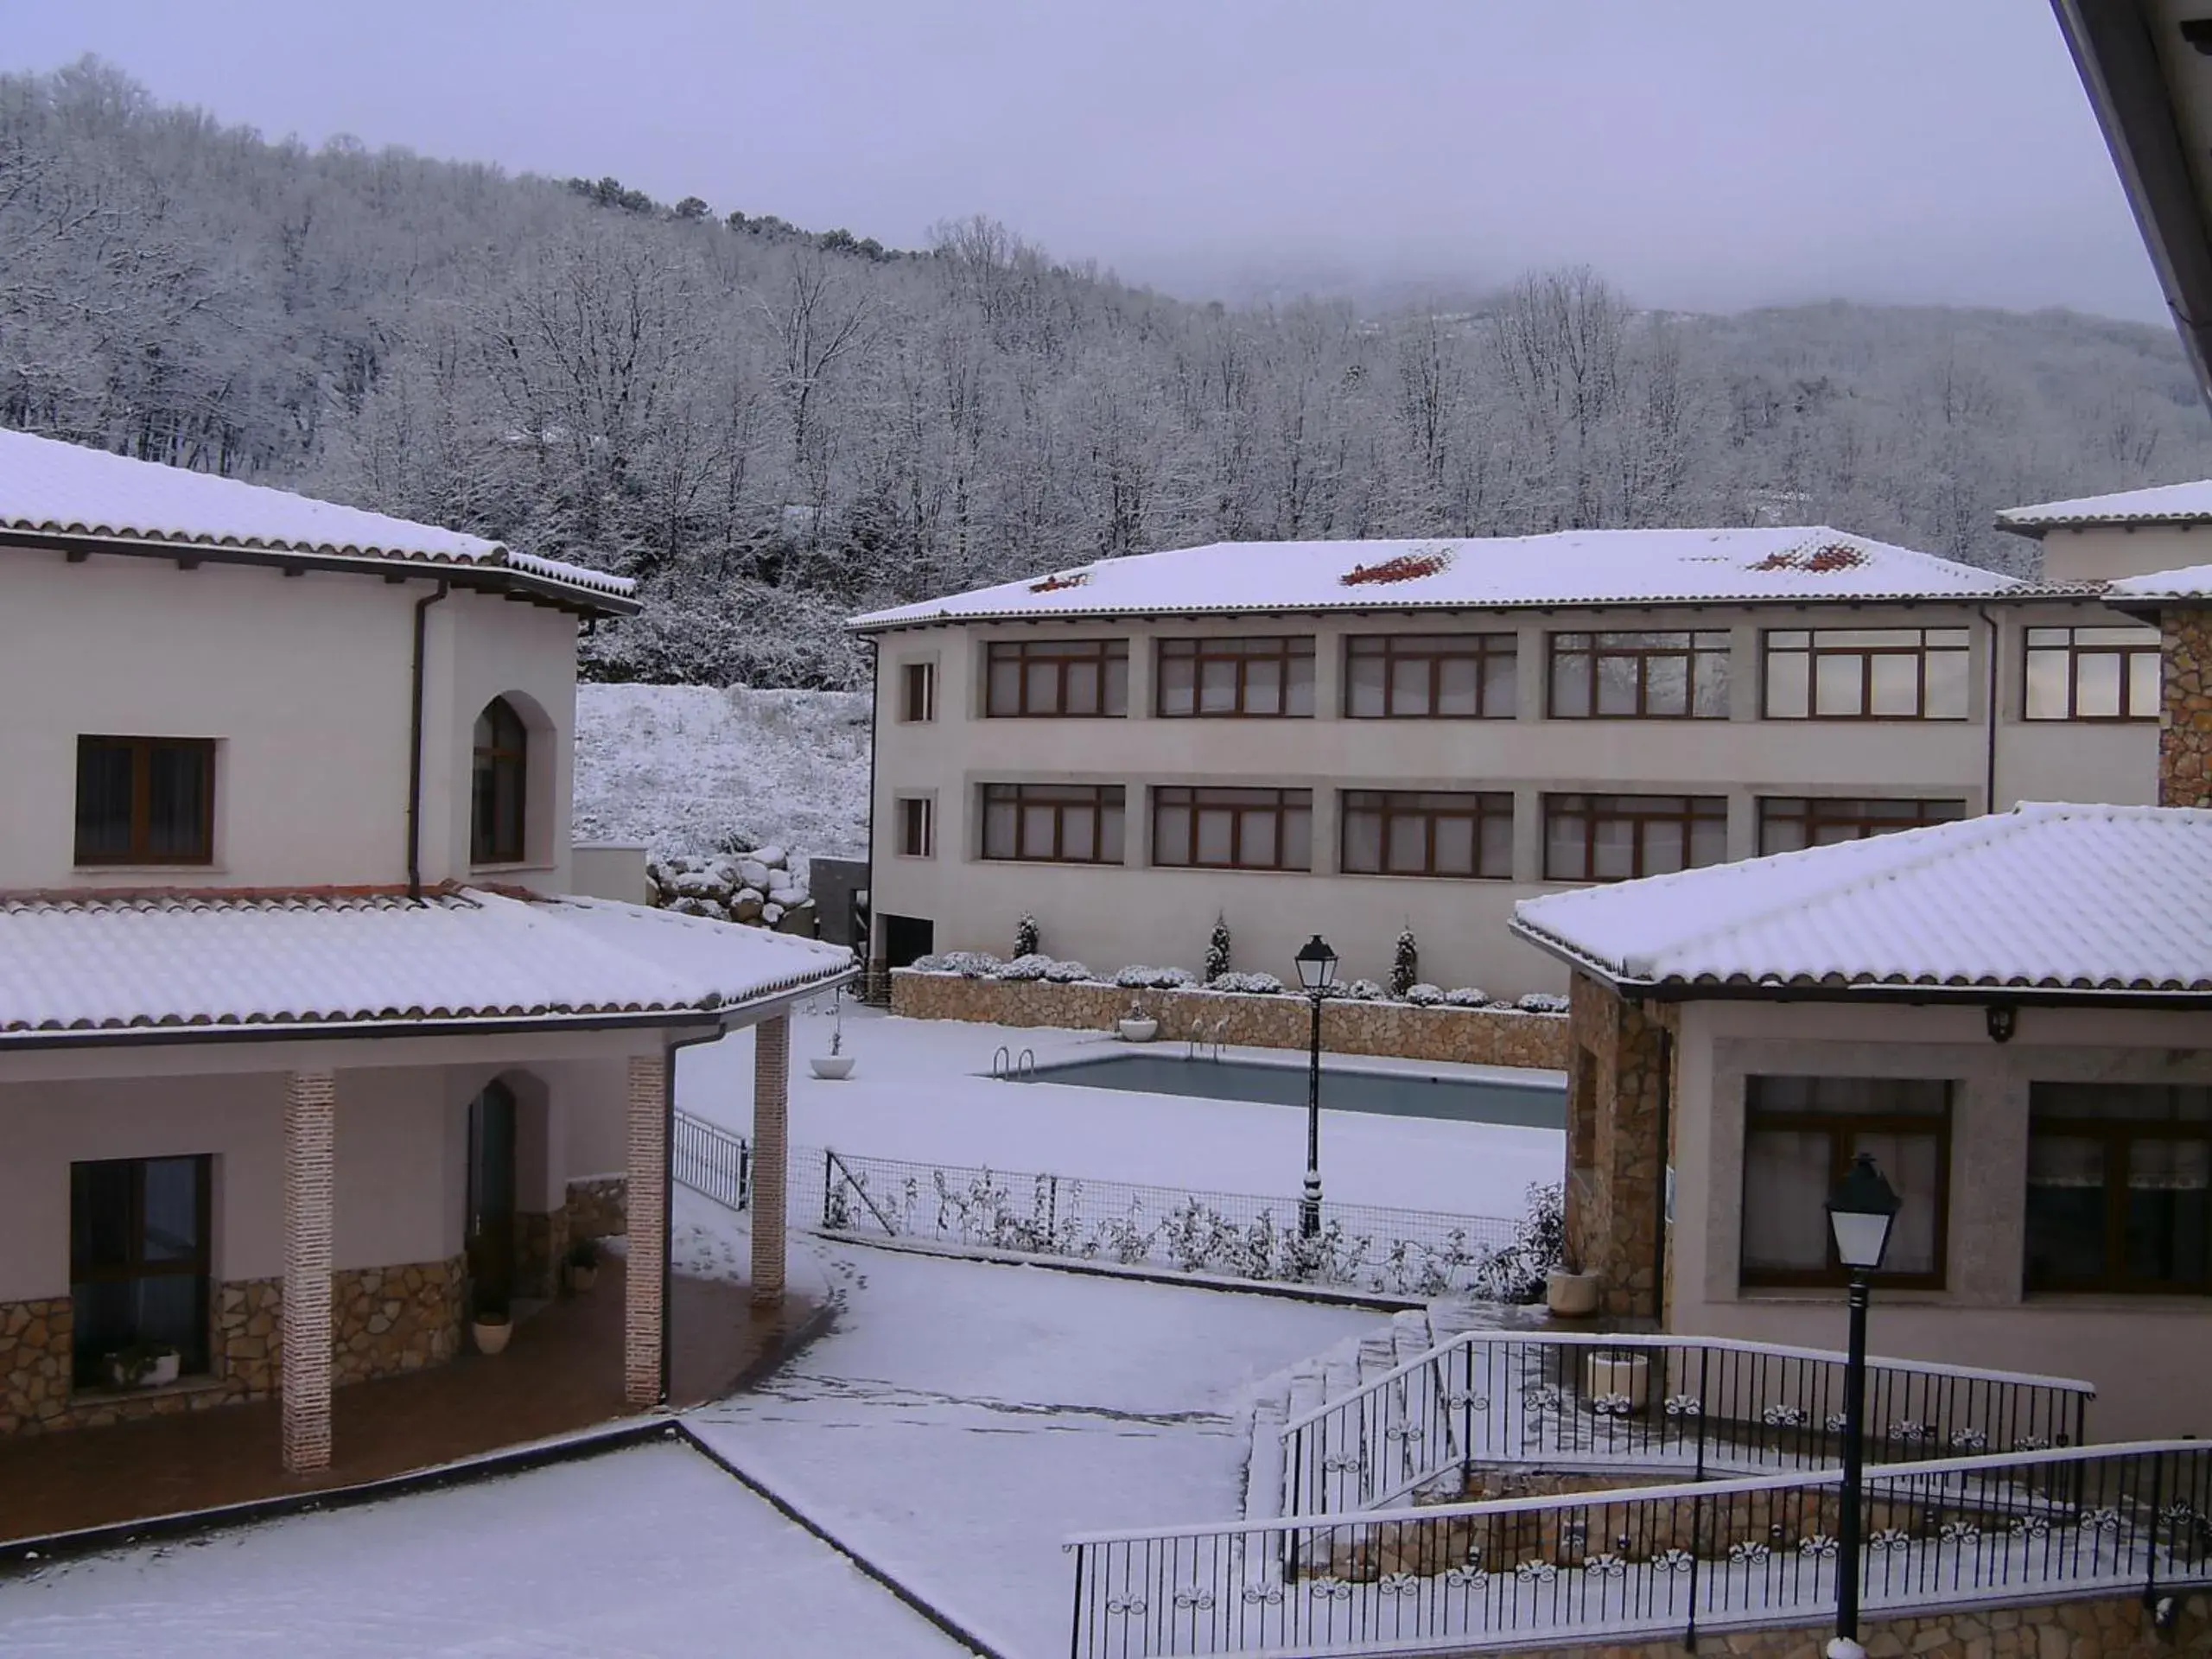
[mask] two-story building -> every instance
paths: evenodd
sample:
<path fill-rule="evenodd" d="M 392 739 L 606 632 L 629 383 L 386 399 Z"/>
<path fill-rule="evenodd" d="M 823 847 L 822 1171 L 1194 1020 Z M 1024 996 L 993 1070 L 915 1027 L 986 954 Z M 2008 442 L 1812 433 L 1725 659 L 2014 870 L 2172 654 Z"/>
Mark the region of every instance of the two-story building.
<path fill-rule="evenodd" d="M 39 1432 L 278 1394 L 288 1468 L 327 1463 L 332 1386 L 451 1358 L 470 1311 L 548 1293 L 570 1233 L 627 1232 L 623 1371 L 631 1400 L 651 1404 L 664 1390 L 671 1051 L 757 1023 L 763 1129 L 780 1135 L 788 1005 L 848 972 L 846 950 L 574 893 L 569 810 L 578 627 L 635 608 L 628 582 L 461 534 L 14 433 L 0 433 L 0 1433 Z M 174 1351 L 174 1385 L 118 1389 L 114 1357 Z M 782 1231 L 756 1230 L 755 1296 L 781 1293 Z M 760 1196 L 780 1205 L 780 1164 L 766 1160 Z"/>
<path fill-rule="evenodd" d="M 2025 798 L 2148 801 L 2155 786 L 2158 632 L 2101 605 L 2092 559 L 2064 582 L 2028 582 L 1823 527 L 1575 531 L 1511 539 L 1223 544 L 1116 559 L 855 619 L 876 652 L 871 959 L 894 967 L 931 950 L 1007 949 L 1020 915 L 1037 917 L 1046 952 L 1105 970 L 1134 963 L 1197 967 L 1217 912 L 1230 925 L 1237 969 L 1288 974 L 1292 953 L 1313 932 L 1327 936 L 1353 975 L 1382 977 L 1401 929 L 1414 930 L 1424 979 L 1503 995 L 1564 988 L 1560 966 L 1508 933 L 1516 901 L 1574 884 L 1623 880 L 1971 817 Z"/>

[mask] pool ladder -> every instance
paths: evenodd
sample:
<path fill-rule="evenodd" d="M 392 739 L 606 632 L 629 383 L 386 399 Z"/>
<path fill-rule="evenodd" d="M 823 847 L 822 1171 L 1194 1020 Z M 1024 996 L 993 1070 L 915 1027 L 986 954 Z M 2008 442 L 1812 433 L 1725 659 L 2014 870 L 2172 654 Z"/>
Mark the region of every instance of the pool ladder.
<path fill-rule="evenodd" d="M 1024 1047 L 1016 1057 L 1006 1045 L 1001 1045 L 995 1051 L 991 1065 L 990 1076 L 993 1079 L 1010 1081 L 1034 1081 L 1036 1066 L 1033 1049 Z"/>
<path fill-rule="evenodd" d="M 1185 1058 L 1190 1060 L 1203 1057 L 1211 1049 L 1211 1058 L 1217 1063 L 1222 1060 L 1225 1030 L 1230 1022 L 1228 1016 L 1224 1016 L 1208 1027 L 1195 1027 L 1186 1037 Z"/>

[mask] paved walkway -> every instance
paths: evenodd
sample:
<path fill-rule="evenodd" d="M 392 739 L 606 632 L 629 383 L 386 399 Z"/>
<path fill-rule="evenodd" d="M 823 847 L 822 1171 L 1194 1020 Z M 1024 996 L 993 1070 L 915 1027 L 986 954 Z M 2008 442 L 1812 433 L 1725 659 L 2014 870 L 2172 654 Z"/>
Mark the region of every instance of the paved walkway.
<path fill-rule="evenodd" d="M 0 1441 L 0 1541 L 372 1480 L 588 1427 L 630 1414 L 620 1395 L 621 1276 L 605 1273 L 593 1291 L 555 1303 L 518 1325 L 508 1350 L 494 1358 L 470 1353 L 443 1367 L 340 1388 L 334 1395 L 334 1465 L 316 1477 L 289 1477 L 280 1471 L 278 1405 L 269 1401 L 122 1425 Z M 679 1275 L 673 1282 L 672 1402 L 687 1406 L 726 1395 L 741 1377 L 776 1358 L 812 1318 L 819 1304 L 794 1296 L 777 1313 L 755 1313 L 743 1285 Z"/>

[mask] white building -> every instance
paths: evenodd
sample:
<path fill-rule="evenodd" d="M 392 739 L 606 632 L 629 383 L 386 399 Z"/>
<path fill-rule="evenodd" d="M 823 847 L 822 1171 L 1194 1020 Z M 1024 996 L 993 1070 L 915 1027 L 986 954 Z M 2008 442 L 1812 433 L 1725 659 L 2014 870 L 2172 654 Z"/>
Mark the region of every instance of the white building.
<path fill-rule="evenodd" d="M 1424 979 L 1510 995 L 1562 986 L 1559 967 L 1509 936 L 1515 902 L 1571 884 L 1618 880 L 1971 816 L 2024 798 L 2152 799 L 2158 699 L 2156 631 L 2101 607 L 2088 560 L 2067 584 L 2031 583 L 1825 528 L 1588 531 L 1507 539 L 1225 544 L 1123 558 L 856 618 L 876 652 L 872 878 L 874 961 L 895 967 L 931 950 L 1009 950 L 1019 917 L 1037 917 L 1046 952 L 1105 970 L 1135 962 L 1198 967 L 1217 912 L 1230 925 L 1236 968 L 1287 975 L 1297 945 L 1319 931 L 1339 950 L 1348 976 L 1383 977 L 1400 929 L 1414 928 Z"/>
<path fill-rule="evenodd" d="M 614 902 L 576 898 L 569 815 L 578 626 L 634 607 L 627 582 L 448 531 L 12 433 L 0 433 L 0 1433 L 56 1429 L 281 1393 L 288 1467 L 327 1462 L 332 1385 L 450 1358 L 469 1306 L 548 1293 L 570 1235 L 628 1230 L 624 1370 L 631 1399 L 651 1404 L 660 1390 L 671 1048 L 760 1021 L 763 1112 L 779 1121 L 786 1005 L 847 972 L 845 950 Z M 172 1348 L 182 1374 L 172 1388 L 117 1389 L 111 1356 Z M 759 1229 L 755 1294 L 781 1291 L 781 1229 Z"/>

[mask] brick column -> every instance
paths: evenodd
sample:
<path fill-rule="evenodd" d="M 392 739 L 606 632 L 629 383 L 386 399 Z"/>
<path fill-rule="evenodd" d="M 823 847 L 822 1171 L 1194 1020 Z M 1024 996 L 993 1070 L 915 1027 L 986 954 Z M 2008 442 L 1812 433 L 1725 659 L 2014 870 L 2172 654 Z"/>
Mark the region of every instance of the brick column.
<path fill-rule="evenodd" d="M 626 1097 L 626 1250 L 625 1294 L 624 1378 L 626 1402 L 633 1406 L 652 1406 L 663 1401 L 662 1374 L 665 1286 L 663 1276 L 667 1183 L 664 1055 L 632 1056 L 628 1063 Z"/>
<path fill-rule="evenodd" d="M 753 1027 L 755 1051 L 752 1193 L 752 1300 L 756 1305 L 776 1306 L 783 1300 L 786 1280 L 786 1199 L 788 1173 L 788 1132 L 789 1015 L 781 1013 Z"/>
<path fill-rule="evenodd" d="M 325 1471 L 331 1460 L 331 1395 L 333 1361 L 332 1275 L 334 1183 L 334 1077 L 326 1071 L 289 1072 L 285 1084 L 283 1209 L 285 1263 L 282 1313 L 281 1437 L 283 1467 L 290 1474 Z"/>
<path fill-rule="evenodd" d="M 1662 1288 L 1656 1276 L 1659 1235 L 1663 1226 L 1664 1173 L 1671 1150 L 1660 1145 L 1659 1102 L 1670 1058 L 1664 1015 L 1660 1009 L 1632 1006 L 1586 975 L 1576 974 L 1570 987 L 1571 1061 L 1566 1211 L 1567 1253 L 1577 1267 L 1600 1276 L 1601 1312 L 1611 1317 L 1662 1318 Z"/>

